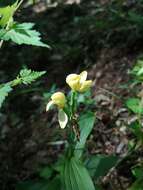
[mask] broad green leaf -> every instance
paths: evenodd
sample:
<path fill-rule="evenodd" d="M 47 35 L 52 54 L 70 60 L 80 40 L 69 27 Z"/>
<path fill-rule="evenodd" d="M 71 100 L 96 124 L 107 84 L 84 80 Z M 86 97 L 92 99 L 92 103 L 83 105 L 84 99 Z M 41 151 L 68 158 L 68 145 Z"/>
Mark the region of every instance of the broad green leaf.
<path fill-rule="evenodd" d="M 96 118 L 94 113 L 92 112 L 87 112 L 87 113 L 81 116 L 79 121 L 80 131 L 80 140 L 81 141 L 77 142 L 75 149 L 75 156 L 78 158 L 80 158 L 82 154 L 83 150 L 85 146 L 86 141 L 88 137 L 91 132 L 94 125 L 95 121 Z"/>
<path fill-rule="evenodd" d="M 66 190 L 95 190 L 95 188 L 91 178 L 87 170 L 80 160 L 79 160 L 74 157 L 71 158 L 66 160 L 65 162 L 61 176 L 61 178 L 63 182 L 63 189 Z"/>
<path fill-rule="evenodd" d="M 128 190 L 143 190 L 143 179 L 139 179 L 137 180 L 136 180 Z"/>
<path fill-rule="evenodd" d="M 143 112 L 143 106 L 141 104 L 141 100 L 138 98 L 129 98 L 126 102 L 126 106 L 133 112 L 137 114 L 142 114 Z"/>
<path fill-rule="evenodd" d="M 24 23 L 20 24 L 16 23 L 7 31 L 5 29 L 1 29 L 0 32 L 0 37 L 1 39 L 6 41 L 11 40 L 17 44 L 21 45 L 22 44 L 32 45 L 37 46 L 45 47 L 49 48 L 50 47 L 46 44 L 42 42 L 41 41 L 40 33 L 35 30 L 33 30 L 33 28 L 34 24 L 32 23 Z"/>
<path fill-rule="evenodd" d="M 97 181 L 99 177 L 104 176 L 108 173 L 111 168 L 114 167 L 118 160 L 118 157 L 113 155 L 109 156 L 105 155 L 94 155 L 96 156 L 91 156 L 86 162 L 85 164 L 89 171 L 91 176 L 92 176 L 93 178 L 94 176 Z"/>
<path fill-rule="evenodd" d="M 143 167 L 140 166 L 139 168 L 139 166 L 132 169 L 133 176 L 134 175 L 137 179 L 142 178 L 143 180 Z"/>
<path fill-rule="evenodd" d="M 143 74 L 143 66 L 137 73 L 138 77 L 139 76 Z"/>
<path fill-rule="evenodd" d="M 59 109 L 58 115 L 58 119 L 61 129 L 64 129 L 66 126 L 68 122 L 68 118 L 67 114 L 62 110 L 64 109 Z"/>
<path fill-rule="evenodd" d="M 49 180 L 44 180 L 32 181 L 22 182 L 18 184 L 17 183 L 16 190 L 55 190 L 60 189 L 61 184 L 60 182 L 60 178 L 58 176 L 56 177 L 52 180 L 48 181 Z"/>
<path fill-rule="evenodd" d="M 8 23 L 9 21 L 13 21 L 13 15 L 16 9 L 17 3 L 18 2 L 14 3 L 13 5 L 0 8 L 0 26 L 5 27 Z"/>
<path fill-rule="evenodd" d="M 0 109 L 2 105 L 2 104 L 7 96 L 8 96 L 9 92 L 13 91 L 12 90 L 11 86 L 9 86 L 11 85 L 7 83 L 5 84 L 1 87 L 0 88 Z"/>
<path fill-rule="evenodd" d="M 138 122 L 134 122 L 129 126 L 130 128 L 137 138 L 137 139 L 143 143 L 143 134 L 142 127 Z"/>

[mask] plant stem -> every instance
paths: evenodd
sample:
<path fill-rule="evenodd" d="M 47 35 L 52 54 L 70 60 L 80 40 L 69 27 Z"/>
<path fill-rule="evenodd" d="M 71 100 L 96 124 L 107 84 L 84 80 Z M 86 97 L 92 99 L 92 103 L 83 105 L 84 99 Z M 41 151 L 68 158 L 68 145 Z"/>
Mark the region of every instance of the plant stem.
<path fill-rule="evenodd" d="M 10 21 L 11 23 L 11 18 L 12 18 L 14 14 L 23 2 L 25 0 L 20 0 L 16 8 L 15 9 L 15 10 L 12 16 L 9 20 L 7 24 L 6 25 L 5 30 L 8 30 L 9 29 Z M 1 49 L 4 41 L 2 39 L 0 42 L 0 49 Z"/>
<path fill-rule="evenodd" d="M 71 95 L 70 105 L 71 107 L 71 120 L 74 115 L 75 105 L 75 93 L 77 92 L 73 91 L 72 90 Z"/>
<path fill-rule="evenodd" d="M 15 10 L 16 12 L 17 10 L 21 5 L 24 1 L 25 0 L 20 0 Z"/>

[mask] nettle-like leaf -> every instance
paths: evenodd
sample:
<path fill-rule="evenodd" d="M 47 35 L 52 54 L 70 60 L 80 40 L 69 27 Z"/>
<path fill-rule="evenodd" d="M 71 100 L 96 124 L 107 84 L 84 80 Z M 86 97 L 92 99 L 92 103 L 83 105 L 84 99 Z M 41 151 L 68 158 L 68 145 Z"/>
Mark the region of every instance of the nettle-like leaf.
<path fill-rule="evenodd" d="M 17 2 L 13 4 L 13 5 L 0 8 L 0 25 L 1 27 L 5 27 L 10 20 L 12 21 L 13 20 L 13 16 L 17 6 L 18 1 L 15 1 Z"/>
<path fill-rule="evenodd" d="M 80 158 L 84 149 L 86 141 L 94 126 L 95 121 L 96 117 L 94 113 L 92 112 L 87 112 L 87 113 L 82 115 L 79 120 L 80 132 L 80 139 L 77 143 L 75 149 L 75 156 L 78 158 Z"/>
<path fill-rule="evenodd" d="M 8 96 L 9 92 L 13 91 L 12 90 L 11 86 L 9 85 L 11 84 L 6 83 L 8 84 L 4 84 L 1 88 L 0 86 L 0 109 L 2 105 L 2 104 L 7 96 Z"/>
<path fill-rule="evenodd" d="M 141 100 L 138 98 L 129 98 L 126 102 L 126 106 L 134 113 L 139 114 L 143 114 L 143 108 L 141 104 Z"/>
<path fill-rule="evenodd" d="M 20 44 L 24 44 L 38 46 L 50 48 L 48 45 L 42 42 L 41 41 L 40 33 L 33 29 L 34 23 L 24 23 L 20 24 L 18 23 L 14 23 L 9 30 L 3 29 L 0 30 L 0 38 L 3 40 L 7 41 L 11 40 L 17 44 L 22 45 Z"/>
<path fill-rule="evenodd" d="M 40 72 L 28 70 L 29 69 L 24 69 L 20 71 L 20 73 L 17 78 L 12 81 L 9 82 L 5 84 L 2 84 L 0 87 L 0 109 L 2 105 L 2 104 L 7 96 L 8 96 L 9 92 L 13 91 L 12 90 L 12 87 L 19 85 L 22 83 L 25 84 L 30 84 L 40 77 L 46 73 L 45 71 Z"/>
<path fill-rule="evenodd" d="M 87 170 L 80 160 L 79 160 L 74 157 L 71 158 L 66 160 L 65 160 L 63 168 L 61 172 L 61 179 L 63 183 L 63 189 L 66 190 L 95 190 L 95 188 L 91 178 Z"/>
<path fill-rule="evenodd" d="M 29 69 L 25 69 L 21 70 L 19 75 L 18 78 L 20 78 L 23 84 L 30 84 L 40 77 L 46 73 L 45 71 L 37 72 L 38 71 L 33 71 Z"/>

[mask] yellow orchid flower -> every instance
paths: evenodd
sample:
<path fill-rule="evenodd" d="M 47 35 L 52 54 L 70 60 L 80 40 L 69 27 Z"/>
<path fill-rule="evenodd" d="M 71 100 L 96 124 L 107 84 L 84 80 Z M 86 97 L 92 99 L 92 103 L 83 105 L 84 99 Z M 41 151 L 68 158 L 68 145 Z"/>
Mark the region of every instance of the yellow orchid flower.
<path fill-rule="evenodd" d="M 72 90 L 80 92 L 84 92 L 88 90 L 92 85 L 92 80 L 86 80 L 87 78 L 87 71 L 85 71 L 81 72 L 78 76 L 78 74 L 72 74 L 68 75 L 66 79 L 66 83 L 70 86 Z"/>
<path fill-rule="evenodd" d="M 59 109 L 58 116 L 58 120 L 61 128 L 64 129 L 66 126 L 68 122 L 68 117 L 66 113 L 65 113 L 63 109 L 64 109 L 66 103 L 66 99 L 64 93 L 60 92 L 58 92 L 54 93 L 51 97 L 51 101 L 47 104 L 46 109 L 47 112 L 52 105 L 56 105 Z"/>
<path fill-rule="evenodd" d="M 47 112 L 52 105 L 57 105 L 59 109 L 65 108 L 64 107 L 66 103 L 66 99 L 64 93 L 60 92 L 58 92 L 54 93 L 51 97 L 51 101 L 47 104 L 46 109 Z"/>

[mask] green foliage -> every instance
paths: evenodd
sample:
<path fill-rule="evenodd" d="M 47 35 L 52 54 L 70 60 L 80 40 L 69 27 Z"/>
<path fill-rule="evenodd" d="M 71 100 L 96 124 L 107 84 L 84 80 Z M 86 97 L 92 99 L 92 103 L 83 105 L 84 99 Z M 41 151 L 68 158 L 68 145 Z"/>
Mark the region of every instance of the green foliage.
<path fill-rule="evenodd" d="M 126 102 L 126 106 L 134 113 L 139 114 L 143 114 L 143 108 L 141 104 L 141 100 L 138 98 L 129 98 Z"/>
<path fill-rule="evenodd" d="M 17 79 L 20 79 L 23 84 L 30 84 L 40 77 L 46 73 L 45 71 L 37 72 L 38 71 L 33 71 L 29 69 L 23 69 L 22 71 L 21 69 L 19 76 L 18 75 Z"/>
<path fill-rule="evenodd" d="M 48 167 L 44 167 L 43 170 L 42 168 L 39 174 L 41 178 L 48 179 L 50 178 L 53 172 L 53 169 L 52 168 L 47 166 Z"/>
<path fill-rule="evenodd" d="M 137 138 L 139 142 L 143 143 L 143 135 L 142 126 L 138 123 L 140 122 L 135 121 L 137 122 L 134 122 L 129 126 L 132 131 Z"/>
<path fill-rule="evenodd" d="M 132 73 L 134 77 L 141 82 L 143 81 L 143 60 L 139 59 L 136 64 L 133 68 L 131 72 L 131 75 Z"/>
<path fill-rule="evenodd" d="M 94 155 L 96 156 L 92 156 L 87 159 L 85 163 L 87 168 L 88 168 L 89 171 L 91 176 L 94 177 L 95 177 L 96 181 L 100 178 L 98 177 L 102 177 L 106 175 L 107 175 L 107 174 L 111 168 L 115 166 L 117 164 L 118 160 L 119 160 L 117 156 L 111 155 L 110 156 L 106 155 Z"/>
<path fill-rule="evenodd" d="M 82 94 L 79 94 L 78 98 L 77 99 L 77 103 L 80 104 L 84 104 L 86 107 L 90 105 L 95 105 L 95 99 L 94 101 L 91 97 L 91 91 L 90 90 Z"/>
<path fill-rule="evenodd" d="M 2 85 L 2 88 L 0 85 L 0 109 L 2 105 L 2 104 L 7 96 L 8 96 L 8 93 L 12 91 L 12 89 L 9 83 L 8 83 L 4 85 Z"/>
<path fill-rule="evenodd" d="M 77 159 L 74 157 L 70 158 L 70 159 L 65 161 L 61 174 L 61 178 L 63 182 L 63 189 L 66 190 L 95 190 L 94 185 L 89 174 L 87 170 L 81 162 L 81 161 Z"/>
<path fill-rule="evenodd" d="M 0 25 L 1 27 L 5 27 L 8 23 L 13 21 L 13 16 L 17 6 L 18 1 L 15 1 L 17 2 L 13 4 L 13 5 L 0 8 Z"/>
<path fill-rule="evenodd" d="M 128 190 L 142 190 L 143 188 L 143 167 L 142 166 L 138 166 L 132 169 L 133 176 L 134 175 L 136 179 L 136 180 Z"/>
<path fill-rule="evenodd" d="M 128 190 L 142 190 L 143 188 L 143 179 L 140 179 L 136 180 Z"/>
<path fill-rule="evenodd" d="M 81 157 L 85 146 L 86 141 L 88 137 L 91 132 L 92 128 L 93 129 L 96 117 L 94 113 L 92 112 L 88 112 L 84 114 L 80 117 L 79 121 L 80 133 L 80 139 L 77 143 L 75 149 L 75 156 L 79 158 Z"/>
<path fill-rule="evenodd" d="M 12 91 L 13 87 L 18 85 L 22 84 L 22 83 L 27 85 L 30 84 L 40 77 L 46 73 L 45 71 L 40 72 L 32 71 L 29 69 L 30 70 L 26 69 L 24 69 L 20 71 L 20 73 L 17 78 L 12 81 L 9 82 L 5 84 L 2 84 L 0 87 L 0 107 L 1 109 L 2 104 L 7 96 L 8 96 L 8 93 Z"/>
<path fill-rule="evenodd" d="M 28 181 L 26 182 L 20 183 L 16 186 L 16 190 L 55 190 L 60 189 L 60 185 L 61 186 L 59 177 L 55 177 L 54 179 L 49 181 L 45 180 L 32 181 Z"/>
<path fill-rule="evenodd" d="M 15 22 L 13 17 L 15 12 L 19 6 L 21 2 L 17 0 L 13 5 L 0 8 L 0 27 L 1 25 L 0 34 L 0 39 L 5 41 L 9 41 L 10 40 L 17 44 L 21 45 L 22 44 L 38 46 L 45 47 L 49 48 L 49 46 L 42 42 L 41 41 L 40 33 L 35 30 L 33 30 L 34 23 L 22 23 L 22 24 Z"/>
<path fill-rule="evenodd" d="M 16 43 L 20 45 L 23 44 L 32 45 L 36 46 L 47 47 L 49 48 L 49 46 L 44 43 L 39 40 L 41 40 L 40 33 L 35 30 L 33 30 L 34 23 L 21 23 L 23 24 L 14 23 L 12 27 L 11 26 L 9 30 L 3 29 L 0 30 L 0 37 L 1 39 L 6 41 L 11 40 Z"/>

